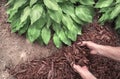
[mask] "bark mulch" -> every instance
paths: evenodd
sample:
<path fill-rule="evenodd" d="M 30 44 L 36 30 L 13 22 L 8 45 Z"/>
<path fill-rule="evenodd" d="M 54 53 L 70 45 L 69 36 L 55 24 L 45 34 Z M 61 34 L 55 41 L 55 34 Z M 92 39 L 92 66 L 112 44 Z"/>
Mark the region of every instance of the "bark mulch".
<path fill-rule="evenodd" d="M 12 75 L 18 79 L 82 79 L 72 68 L 70 65 L 71 62 L 73 62 L 77 64 L 82 66 L 86 65 L 93 74 L 99 79 L 120 79 L 120 62 L 118 62 L 108 58 L 96 55 L 91 55 L 89 52 L 91 51 L 86 47 L 80 47 L 77 43 L 85 40 L 86 41 L 92 41 L 99 44 L 106 45 L 116 46 L 120 46 L 120 42 L 116 33 L 108 26 L 101 26 L 95 23 L 94 23 L 83 27 L 83 33 L 80 37 L 79 35 L 77 41 L 72 44 L 71 46 L 67 46 L 60 49 L 59 53 L 56 53 L 51 56 L 47 57 L 48 58 L 39 59 L 35 59 L 31 61 L 17 65 L 16 67 L 10 69 L 9 72 Z"/>

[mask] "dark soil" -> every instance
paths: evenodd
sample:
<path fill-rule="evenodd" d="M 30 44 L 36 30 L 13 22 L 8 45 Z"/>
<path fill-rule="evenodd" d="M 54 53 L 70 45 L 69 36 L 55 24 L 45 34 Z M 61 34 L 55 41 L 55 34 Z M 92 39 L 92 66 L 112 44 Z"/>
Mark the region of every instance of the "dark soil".
<path fill-rule="evenodd" d="M 47 57 L 48 58 L 39 59 L 35 59 L 31 61 L 17 65 L 15 68 L 11 68 L 9 72 L 15 77 L 18 79 L 81 79 L 81 77 L 71 68 L 70 63 L 73 62 L 77 64 L 82 66 L 86 65 L 93 74 L 99 79 L 120 79 L 120 62 L 115 61 L 111 59 L 100 56 L 95 55 L 91 55 L 89 54 L 90 50 L 86 47 L 80 47 L 77 43 L 82 41 L 84 40 L 88 41 L 92 41 L 99 44 L 105 45 L 116 46 L 120 46 L 120 42 L 116 33 L 108 26 L 101 26 L 95 23 L 88 25 L 83 27 L 83 33 L 80 37 L 79 35 L 77 41 L 72 44 L 71 46 L 64 47 L 58 51 L 60 52 L 58 53 L 56 53 L 51 56 Z"/>

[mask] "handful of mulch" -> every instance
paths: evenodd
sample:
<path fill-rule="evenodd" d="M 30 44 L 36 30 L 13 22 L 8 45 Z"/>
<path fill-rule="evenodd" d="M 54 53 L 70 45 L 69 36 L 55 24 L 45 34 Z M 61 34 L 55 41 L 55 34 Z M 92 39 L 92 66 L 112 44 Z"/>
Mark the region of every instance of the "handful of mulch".
<path fill-rule="evenodd" d="M 83 33 L 80 37 L 79 35 L 78 38 L 76 42 L 75 42 L 70 46 L 64 47 L 61 49 L 60 49 L 59 53 L 56 53 L 49 57 L 41 59 L 35 59 L 31 61 L 18 65 L 14 68 L 11 68 L 9 72 L 12 75 L 18 79 L 82 79 L 79 74 L 76 73 L 70 65 L 72 62 L 79 65 L 83 66 L 86 65 L 95 76 L 99 79 L 120 79 L 120 62 L 117 62 L 107 58 L 95 55 L 91 55 L 89 54 L 90 50 L 86 47 L 81 47 L 77 44 L 78 42 L 87 41 L 92 41 L 96 43 L 105 45 L 118 46 L 120 45 L 119 42 L 118 38 L 116 34 L 112 29 L 107 26 L 103 27 L 98 25 L 99 24 L 91 24 L 87 26 L 84 26 L 83 29 Z"/>

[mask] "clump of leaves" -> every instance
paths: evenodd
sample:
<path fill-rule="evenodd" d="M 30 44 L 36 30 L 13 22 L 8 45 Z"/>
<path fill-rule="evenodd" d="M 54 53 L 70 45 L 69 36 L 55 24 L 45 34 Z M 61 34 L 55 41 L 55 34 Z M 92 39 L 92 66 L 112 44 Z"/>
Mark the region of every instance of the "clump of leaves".
<path fill-rule="evenodd" d="M 8 0 L 8 3 L 7 3 L 9 6 L 7 13 L 9 16 L 8 20 L 11 24 L 12 33 L 13 32 L 17 32 L 20 34 L 26 34 L 27 38 L 31 41 L 29 42 L 39 41 L 37 42 L 42 42 L 47 45 L 52 37 L 55 45 L 57 46 L 55 47 L 61 47 L 62 43 L 63 43 L 67 45 L 71 45 L 71 41 L 75 41 L 77 37 L 77 35 L 81 34 L 81 25 L 92 22 L 93 17 L 94 13 L 93 4 L 94 4 L 94 0 Z"/>
<path fill-rule="evenodd" d="M 110 21 L 115 21 L 115 26 L 116 24 L 115 29 L 117 29 L 115 30 L 120 29 L 120 0 L 98 0 L 97 4 L 96 2 L 95 8 L 100 8 L 100 13 L 102 13 L 102 15 L 99 20 L 100 23 L 104 23 L 104 22 L 108 21 L 112 20 Z"/>

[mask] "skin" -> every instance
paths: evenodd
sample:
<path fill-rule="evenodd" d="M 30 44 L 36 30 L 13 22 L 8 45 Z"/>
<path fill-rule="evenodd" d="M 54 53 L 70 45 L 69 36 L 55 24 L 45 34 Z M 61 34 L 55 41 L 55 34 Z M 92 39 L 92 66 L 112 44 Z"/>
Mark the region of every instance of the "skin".
<path fill-rule="evenodd" d="M 84 41 L 81 43 L 77 43 L 81 45 L 82 46 L 86 46 L 87 47 L 92 51 L 89 53 L 93 54 L 96 54 L 110 58 L 115 60 L 120 61 L 120 47 L 116 47 L 108 46 L 100 45 L 90 41 Z M 73 66 L 72 66 L 74 70 L 80 74 L 83 79 L 98 79 L 93 75 L 92 75 L 91 71 L 90 73 L 86 66 L 81 67 L 81 66 L 73 64 Z"/>

